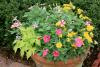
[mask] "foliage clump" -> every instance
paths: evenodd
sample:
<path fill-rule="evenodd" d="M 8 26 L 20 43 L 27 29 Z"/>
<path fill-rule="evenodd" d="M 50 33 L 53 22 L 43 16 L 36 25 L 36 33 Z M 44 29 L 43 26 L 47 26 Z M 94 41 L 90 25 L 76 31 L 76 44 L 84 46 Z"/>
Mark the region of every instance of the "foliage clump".
<path fill-rule="evenodd" d="M 94 42 L 93 37 L 94 37 L 93 33 L 94 27 L 92 23 L 92 21 L 89 17 L 85 15 L 83 10 L 74 6 L 71 2 L 69 4 L 65 4 L 61 7 L 62 6 L 57 6 L 48 10 L 44 7 L 40 7 L 36 5 L 32 7 L 31 6 L 30 12 L 26 12 L 24 16 L 25 17 L 27 18 L 27 23 L 21 24 L 23 25 L 19 27 L 19 31 L 21 35 L 21 39 L 20 39 L 16 41 L 15 39 L 15 48 L 14 46 L 15 53 L 19 47 L 21 51 L 21 56 L 25 55 L 24 54 L 25 51 L 28 59 L 34 53 L 39 55 L 49 60 L 50 61 L 67 61 L 65 60 L 71 58 L 75 57 L 80 56 L 85 53 L 87 49 L 91 46 L 93 46 L 90 44 Z M 27 48 L 24 47 L 28 46 L 27 47 Z"/>

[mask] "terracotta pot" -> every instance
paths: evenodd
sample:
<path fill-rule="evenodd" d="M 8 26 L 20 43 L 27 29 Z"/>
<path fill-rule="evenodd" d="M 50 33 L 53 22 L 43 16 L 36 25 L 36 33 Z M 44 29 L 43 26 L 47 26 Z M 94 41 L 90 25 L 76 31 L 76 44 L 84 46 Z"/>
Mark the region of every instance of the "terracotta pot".
<path fill-rule="evenodd" d="M 35 62 L 36 63 L 36 67 L 82 67 L 82 63 L 84 58 L 85 58 L 85 55 L 80 57 L 77 57 L 73 59 L 68 59 L 66 62 L 66 63 L 60 61 L 55 63 L 52 61 L 53 62 L 48 62 L 45 58 L 41 57 L 37 54 L 36 54 L 32 56 L 32 58 Z"/>

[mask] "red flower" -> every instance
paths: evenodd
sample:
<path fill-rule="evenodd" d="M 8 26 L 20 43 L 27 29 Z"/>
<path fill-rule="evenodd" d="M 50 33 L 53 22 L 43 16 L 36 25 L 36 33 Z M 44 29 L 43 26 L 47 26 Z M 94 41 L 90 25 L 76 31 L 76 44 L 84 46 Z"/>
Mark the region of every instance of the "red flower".
<path fill-rule="evenodd" d="M 62 30 L 60 29 L 58 29 L 57 28 L 56 33 L 58 36 L 62 34 Z"/>
<path fill-rule="evenodd" d="M 59 52 L 58 51 L 54 51 L 53 54 L 54 57 L 58 57 L 59 56 Z"/>
<path fill-rule="evenodd" d="M 43 39 L 44 41 L 44 43 L 48 43 L 50 40 L 50 36 L 48 35 L 44 35 Z"/>
<path fill-rule="evenodd" d="M 45 57 L 47 55 L 49 50 L 48 49 L 44 49 L 46 50 L 43 50 L 43 57 Z"/>
<path fill-rule="evenodd" d="M 81 47 L 83 44 L 83 40 L 79 37 L 75 39 L 75 44 L 77 47 Z"/>

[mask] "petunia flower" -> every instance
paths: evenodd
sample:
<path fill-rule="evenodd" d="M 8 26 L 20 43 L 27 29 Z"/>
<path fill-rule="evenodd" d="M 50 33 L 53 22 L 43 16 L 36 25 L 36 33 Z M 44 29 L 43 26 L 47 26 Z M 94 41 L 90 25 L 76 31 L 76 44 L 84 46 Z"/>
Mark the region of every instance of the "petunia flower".
<path fill-rule="evenodd" d="M 48 51 L 50 50 L 47 49 L 43 50 L 43 55 L 41 56 L 45 57 L 48 53 Z"/>
<path fill-rule="evenodd" d="M 62 30 L 60 29 L 56 29 L 56 33 L 58 36 L 62 34 Z"/>
<path fill-rule="evenodd" d="M 83 45 L 83 41 L 81 37 L 79 37 L 75 39 L 75 44 L 77 47 L 81 47 Z"/>
<path fill-rule="evenodd" d="M 44 43 L 48 43 L 50 40 L 50 36 L 48 35 L 44 35 L 43 39 L 44 41 Z"/>
<path fill-rule="evenodd" d="M 59 55 L 59 53 L 56 49 L 53 53 L 54 58 L 55 57 L 58 57 Z"/>

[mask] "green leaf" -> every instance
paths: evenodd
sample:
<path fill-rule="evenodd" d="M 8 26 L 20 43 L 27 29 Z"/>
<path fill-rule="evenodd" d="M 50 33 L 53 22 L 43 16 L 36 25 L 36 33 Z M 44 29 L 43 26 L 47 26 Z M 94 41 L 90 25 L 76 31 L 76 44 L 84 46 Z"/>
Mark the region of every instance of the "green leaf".
<path fill-rule="evenodd" d="M 37 54 L 40 56 L 42 56 L 42 51 Z"/>
<path fill-rule="evenodd" d="M 18 47 L 16 46 L 14 46 L 13 50 L 14 50 L 16 54 Z"/>
<path fill-rule="evenodd" d="M 20 53 L 21 57 L 25 56 L 24 55 L 24 49 L 23 48 L 19 49 L 21 50 Z"/>
<path fill-rule="evenodd" d="M 33 53 L 34 55 L 35 48 L 30 48 L 32 49 L 28 50 L 27 55 L 27 59 L 29 59 L 29 58 Z"/>
<path fill-rule="evenodd" d="M 44 31 L 44 30 L 40 28 L 39 30 L 40 32 Z"/>
<path fill-rule="evenodd" d="M 40 40 L 35 39 L 37 40 L 35 41 L 36 45 L 40 45 L 39 46 L 41 45 Z"/>

